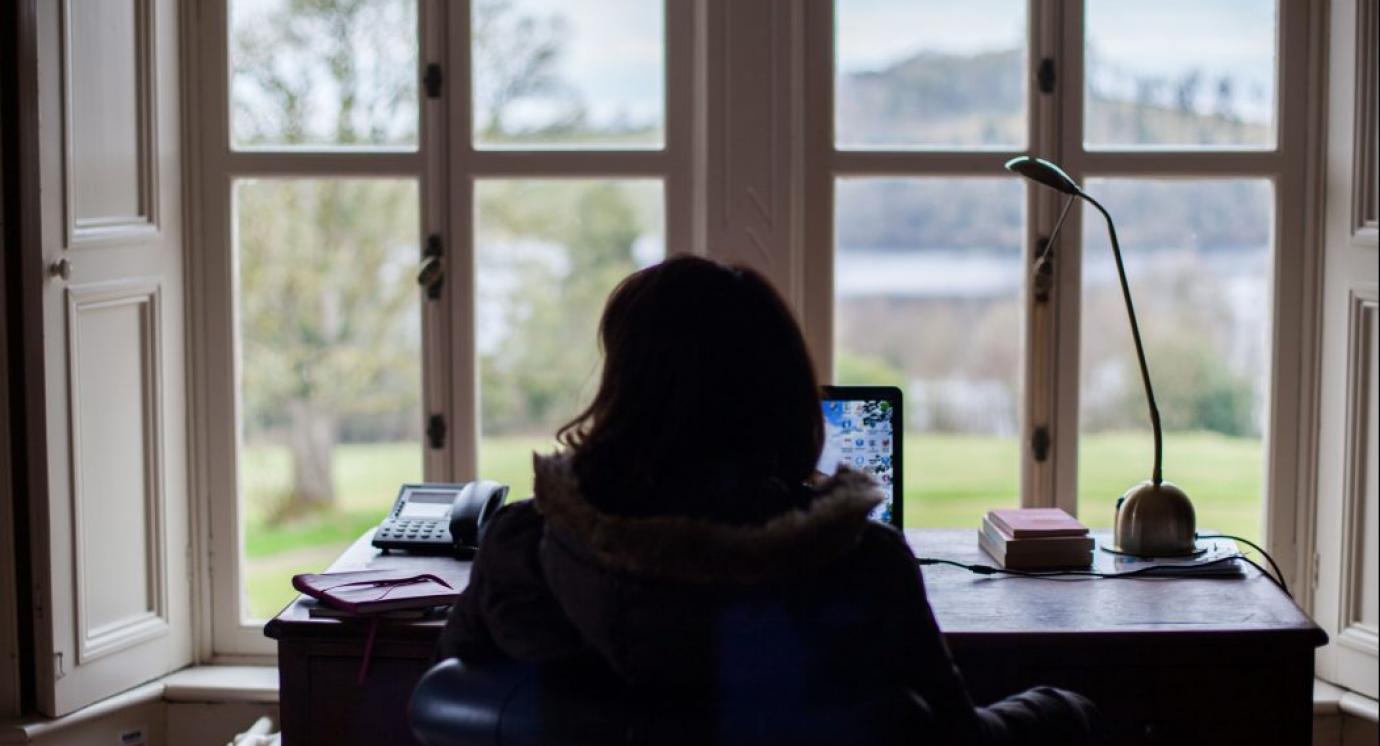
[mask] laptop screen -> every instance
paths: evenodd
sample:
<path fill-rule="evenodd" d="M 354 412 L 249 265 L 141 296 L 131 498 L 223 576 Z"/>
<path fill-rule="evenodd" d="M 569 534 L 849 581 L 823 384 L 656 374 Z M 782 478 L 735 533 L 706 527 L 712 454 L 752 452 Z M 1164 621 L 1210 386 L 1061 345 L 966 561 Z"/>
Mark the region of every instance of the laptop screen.
<path fill-rule="evenodd" d="M 871 518 L 901 528 L 902 507 L 900 486 L 902 482 L 901 465 L 902 411 L 900 390 L 892 387 L 831 387 L 824 388 L 823 405 L 825 439 L 817 471 L 830 477 L 842 466 L 870 475 L 882 490 L 885 499 L 874 511 Z"/>

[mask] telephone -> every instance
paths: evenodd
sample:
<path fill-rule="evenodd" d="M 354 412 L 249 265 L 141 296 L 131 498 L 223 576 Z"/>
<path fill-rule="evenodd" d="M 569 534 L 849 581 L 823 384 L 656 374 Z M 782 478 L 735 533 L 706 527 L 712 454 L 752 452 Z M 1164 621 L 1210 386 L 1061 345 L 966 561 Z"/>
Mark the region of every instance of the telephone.
<path fill-rule="evenodd" d="M 397 549 L 417 553 L 444 553 L 467 554 L 477 548 L 487 521 L 502 504 L 510 488 L 490 480 L 457 484 L 437 483 L 403 484 L 393 507 L 375 532 L 371 544 L 385 551 Z"/>

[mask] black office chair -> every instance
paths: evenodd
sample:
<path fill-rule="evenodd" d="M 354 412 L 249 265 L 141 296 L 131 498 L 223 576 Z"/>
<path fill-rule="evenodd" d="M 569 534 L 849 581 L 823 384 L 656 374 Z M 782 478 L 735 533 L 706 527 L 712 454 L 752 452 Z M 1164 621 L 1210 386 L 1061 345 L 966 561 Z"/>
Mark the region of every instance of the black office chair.
<path fill-rule="evenodd" d="M 830 692 L 812 697 L 810 705 L 744 701 L 746 696 L 718 702 L 660 696 L 628 687 L 604 674 L 510 663 L 480 668 L 465 666 L 456 658 L 436 664 L 420 681 L 411 698 L 409 720 L 415 737 L 426 746 L 608 746 L 622 744 L 757 746 L 767 744 L 913 744 L 922 742 L 930 721 L 929 707 L 915 694 L 904 689 L 866 694 L 852 691 L 842 682 Z"/>

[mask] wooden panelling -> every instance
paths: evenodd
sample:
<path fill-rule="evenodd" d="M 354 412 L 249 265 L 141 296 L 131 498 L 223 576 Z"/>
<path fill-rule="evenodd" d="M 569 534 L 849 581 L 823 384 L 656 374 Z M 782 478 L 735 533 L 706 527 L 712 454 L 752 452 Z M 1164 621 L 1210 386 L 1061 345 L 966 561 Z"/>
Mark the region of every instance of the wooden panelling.
<path fill-rule="evenodd" d="M 158 283 L 152 281 L 138 280 L 67 289 L 69 418 L 72 458 L 72 502 L 78 653 L 80 664 L 167 632 L 163 539 L 161 332 Z"/>
<path fill-rule="evenodd" d="M 1380 627 L 1376 570 L 1377 558 L 1377 499 L 1380 476 L 1377 472 L 1377 447 L 1380 443 L 1377 437 L 1377 406 L 1380 402 L 1377 380 L 1380 365 L 1377 361 L 1377 333 L 1380 329 L 1380 314 L 1375 287 L 1351 290 L 1348 318 L 1349 334 L 1347 360 L 1348 382 L 1346 395 L 1348 424 L 1343 502 L 1342 592 L 1339 599 L 1338 619 L 1339 643 L 1373 656 L 1380 652 L 1377 637 Z"/>
<path fill-rule="evenodd" d="M 1334 640 L 1319 656 L 1318 677 L 1372 699 L 1378 695 L 1380 656 L 1377 588 L 1380 552 L 1377 546 L 1377 481 L 1380 477 L 1377 428 L 1377 352 L 1380 327 L 1380 279 L 1377 275 L 1377 230 L 1365 226 L 1367 210 L 1360 208 L 1373 202 L 1375 189 L 1374 127 L 1377 0 L 1334 0 L 1329 6 L 1328 125 L 1325 191 L 1324 278 L 1321 356 L 1318 362 L 1317 487 L 1314 615 Z"/>
<path fill-rule="evenodd" d="M 7 325 L 0 322 L 0 718 L 17 716 L 20 712 L 20 670 L 18 648 L 18 609 L 16 578 L 16 562 L 12 490 L 14 471 L 10 462 L 11 430 L 17 430 L 8 406 L 10 354 Z M 6 238 L 14 232 L 6 230 L 4 209 L 0 209 L 0 257 L 8 255 L 10 248 Z M 0 147 L 0 205 L 4 204 L 4 191 L 9 188 L 4 151 Z M 9 313 L 9 305 L 6 296 L 6 272 L 4 262 L 0 262 L 0 308 Z M 4 130 L 9 124 L 0 120 L 0 142 L 4 142 Z M 7 91 L 0 89 L 0 101 L 4 101 Z"/>
<path fill-rule="evenodd" d="M 27 437 L 34 462 L 29 498 L 31 531 L 33 708 L 47 717 L 61 717 L 187 664 L 192 657 L 189 569 L 190 525 L 187 494 L 181 154 L 177 28 L 179 11 L 202 5 L 171 0 L 44 0 L 32 4 L 38 131 L 35 164 L 35 230 L 24 287 L 32 294 L 35 349 L 25 393 L 33 417 Z"/>
<path fill-rule="evenodd" d="M 153 83 L 153 21 L 149 0 L 64 0 L 62 18 L 64 105 L 65 220 L 68 246 L 121 240 L 144 235 L 155 228 L 156 183 Z"/>
<path fill-rule="evenodd" d="M 707 111 L 707 205 L 706 250 L 712 258 L 751 266 L 766 275 L 787 298 L 799 307 L 791 215 L 793 123 L 791 113 L 794 102 L 790 63 L 792 14 L 798 12 L 792 3 L 733 2 L 712 4 L 708 14 L 710 96 Z"/>
<path fill-rule="evenodd" d="M 1362 0 L 1357 4 L 1356 41 L 1356 77 L 1354 121 L 1355 143 L 1355 169 L 1353 175 L 1353 229 L 1359 238 L 1375 243 L 1380 226 L 1380 166 L 1380 146 L 1377 141 L 1380 131 L 1380 98 L 1377 94 L 1377 66 L 1380 62 L 1377 58 L 1380 33 L 1377 29 L 1380 18 L 1377 0 Z"/>

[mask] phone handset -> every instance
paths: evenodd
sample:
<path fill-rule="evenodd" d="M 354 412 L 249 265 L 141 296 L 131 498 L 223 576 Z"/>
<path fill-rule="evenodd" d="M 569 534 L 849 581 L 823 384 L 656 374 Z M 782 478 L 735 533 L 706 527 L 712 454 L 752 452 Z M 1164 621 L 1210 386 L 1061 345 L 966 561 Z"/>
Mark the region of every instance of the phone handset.
<path fill-rule="evenodd" d="M 489 519 L 502 505 L 509 491 L 508 486 L 487 480 L 477 480 L 467 484 L 456 497 L 451 507 L 449 529 L 454 547 L 458 552 L 472 551 L 478 547 Z"/>

